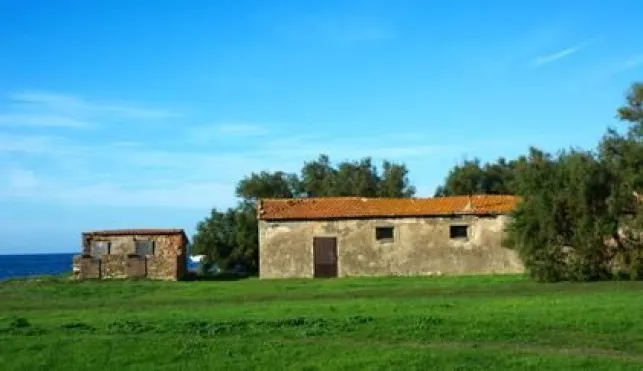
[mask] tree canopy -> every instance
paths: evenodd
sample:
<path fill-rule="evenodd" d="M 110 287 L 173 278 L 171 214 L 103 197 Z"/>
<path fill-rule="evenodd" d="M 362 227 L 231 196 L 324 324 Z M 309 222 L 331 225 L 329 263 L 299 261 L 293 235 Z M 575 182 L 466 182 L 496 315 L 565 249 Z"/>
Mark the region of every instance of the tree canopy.
<path fill-rule="evenodd" d="M 489 163 L 482 165 L 479 159 L 475 159 L 465 161 L 461 164 L 456 165 L 448 174 L 443 185 L 439 186 L 435 193 L 436 197 L 443 196 L 447 196 L 477 194 L 514 194 L 515 192 L 512 185 L 514 170 L 518 162 L 517 160 L 509 161 L 503 158 L 499 158 L 495 163 Z"/>

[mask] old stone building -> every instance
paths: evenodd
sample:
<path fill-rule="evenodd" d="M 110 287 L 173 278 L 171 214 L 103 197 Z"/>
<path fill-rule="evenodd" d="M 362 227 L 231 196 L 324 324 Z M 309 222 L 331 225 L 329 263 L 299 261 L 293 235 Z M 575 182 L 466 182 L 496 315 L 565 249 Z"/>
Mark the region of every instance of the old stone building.
<path fill-rule="evenodd" d="M 400 275 L 463 274 L 517 273 L 525 270 L 516 252 L 501 246 L 507 214 L 514 209 L 519 199 L 509 195 L 478 195 L 417 199 L 364 198 L 354 197 L 285 199 L 264 199 L 258 203 L 260 278 L 373 276 Z"/>
<path fill-rule="evenodd" d="M 78 279 L 89 278 L 144 278 L 170 280 L 180 280 L 185 276 L 187 269 L 186 247 L 188 242 L 188 238 L 182 229 L 133 229 L 129 230 L 108 230 L 82 233 L 82 255 L 74 256 L 74 274 Z"/>

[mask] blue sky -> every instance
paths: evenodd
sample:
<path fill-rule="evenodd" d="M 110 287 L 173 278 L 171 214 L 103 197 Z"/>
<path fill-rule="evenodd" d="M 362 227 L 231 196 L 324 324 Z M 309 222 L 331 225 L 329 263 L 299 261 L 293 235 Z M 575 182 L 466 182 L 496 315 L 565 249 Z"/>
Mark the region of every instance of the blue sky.
<path fill-rule="evenodd" d="M 324 152 L 336 161 L 369 156 L 405 162 L 421 197 L 430 195 L 456 162 L 477 156 L 484 160 L 520 155 L 530 144 L 549 150 L 572 146 L 591 148 L 608 125 L 615 124 L 614 113 L 630 83 L 643 77 L 643 32 L 638 15 L 643 14 L 643 1 L 408 1 L 404 0 L 216 1 L 52 1 L 0 0 L 0 242 L 0 253 L 78 252 L 82 230 L 130 227 L 179 227 L 192 233 L 195 225 L 213 207 L 233 206 L 235 182 L 252 171 L 273 170 L 297 171 L 303 162 Z"/>

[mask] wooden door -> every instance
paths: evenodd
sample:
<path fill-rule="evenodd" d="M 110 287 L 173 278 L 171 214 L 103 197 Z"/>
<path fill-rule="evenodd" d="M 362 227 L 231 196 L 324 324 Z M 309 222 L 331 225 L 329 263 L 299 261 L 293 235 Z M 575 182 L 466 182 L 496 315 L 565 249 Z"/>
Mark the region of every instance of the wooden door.
<path fill-rule="evenodd" d="M 334 237 L 314 237 L 313 240 L 314 266 L 314 278 L 331 277 L 337 277 L 338 273 L 337 256 L 337 239 Z"/>

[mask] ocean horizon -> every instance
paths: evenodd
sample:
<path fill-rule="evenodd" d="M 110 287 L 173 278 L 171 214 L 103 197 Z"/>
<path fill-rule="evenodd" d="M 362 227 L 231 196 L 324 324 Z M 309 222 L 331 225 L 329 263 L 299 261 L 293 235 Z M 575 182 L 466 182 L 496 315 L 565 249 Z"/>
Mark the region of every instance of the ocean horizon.
<path fill-rule="evenodd" d="M 73 256 L 77 253 L 54 253 L 36 254 L 31 253 L 27 254 L 22 254 L 0 255 L 0 280 L 11 278 L 15 278 L 46 275 L 57 275 L 72 272 L 72 262 Z"/>
<path fill-rule="evenodd" d="M 79 253 L 29 253 L 23 254 L 0 255 L 0 281 L 12 278 L 20 278 L 36 276 L 58 275 L 72 272 L 73 256 Z M 191 263 L 188 258 L 188 268 L 192 270 L 196 266 Z"/>

